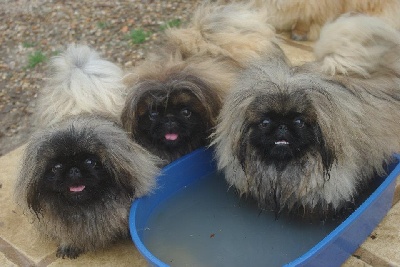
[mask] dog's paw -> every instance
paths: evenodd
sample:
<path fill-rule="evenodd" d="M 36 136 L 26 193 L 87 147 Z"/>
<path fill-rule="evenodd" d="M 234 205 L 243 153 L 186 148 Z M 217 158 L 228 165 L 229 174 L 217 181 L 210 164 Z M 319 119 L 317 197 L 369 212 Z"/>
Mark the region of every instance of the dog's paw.
<path fill-rule="evenodd" d="M 65 259 L 64 258 L 66 257 L 71 259 L 75 259 L 76 258 L 82 253 L 83 253 L 83 250 L 72 246 L 62 246 L 58 247 L 56 254 L 57 257 Z"/>

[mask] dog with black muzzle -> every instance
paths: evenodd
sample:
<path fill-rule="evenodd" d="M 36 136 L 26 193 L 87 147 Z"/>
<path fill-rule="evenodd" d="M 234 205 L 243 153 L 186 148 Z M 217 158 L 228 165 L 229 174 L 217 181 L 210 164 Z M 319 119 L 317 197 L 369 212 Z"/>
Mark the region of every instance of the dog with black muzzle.
<path fill-rule="evenodd" d="M 30 138 L 23 157 L 22 166 L 15 186 L 15 197 L 18 204 L 22 207 L 42 236 L 57 243 L 57 257 L 73 259 L 86 252 L 105 248 L 117 240 L 129 237 L 128 219 L 129 209 L 134 199 L 150 193 L 155 186 L 155 178 L 159 173 L 160 159 L 150 153 L 132 140 L 120 125 L 119 116 L 124 97 L 124 87 L 122 81 L 122 72 L 118 66 L 99 57 L 96 51 L 86 46 L 73 45 L 60 55 L 52 59 L 50 77 L 39 97 L 37 114 L 38 129 Z"/>
<path fill-rule="evenodd" d="M 377 18 L 360 15 L 342 17 L 325 27 L 321 33 L 321 39 L 315 44 L 316 61 L 297 67 L 290 66 L 284 57 L 271 57 L 256 62 L 241 74 L 221 110 L 213 137 L 219 169 L 224 171 L 227 181 L 243 195 L 255 197 L 261 209 L 272 210 L 278 213 L 288 211 L 293 214 L 299 212 L 302 216 L 323 217 L 338 214 L 345 210 L 354 208 L 358 197 L 369 190 L 373 177 L 385 174 L 384 166 L 391 161 L 393 153 L 400 151 L 399 125 L 400 109 L 400 35 L 396 30 Z"/>

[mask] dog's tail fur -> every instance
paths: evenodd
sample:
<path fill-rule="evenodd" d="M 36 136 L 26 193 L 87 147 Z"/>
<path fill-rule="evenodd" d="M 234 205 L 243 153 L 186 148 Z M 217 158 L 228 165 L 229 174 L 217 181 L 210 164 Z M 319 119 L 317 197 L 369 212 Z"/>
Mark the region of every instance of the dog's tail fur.
<path fill-rule="evenodd" d="M 39 97 L 37 107 L 37 125 L 42 126 L 47 126 L 58 122 L 68 116 L 84 113 L 103 114 L 114 118 L 118 118 L 124 104 L 125 92 L 125 87 L 122 82 L 123 72 L 118 66 L 111 62 L 101 58 L 97 52 L 87 46 L 71 44 L 61 55 L 53 57 L 50 63 L 50 75 Z"/>
<path fill-rule="evenodd" d="M 394 28 L 377 17 L 371 17 L 367 15 L 355 14 L 345 14 L 334 21 L 324 26 L 321 31 L 320 39 L 316 42 L 314 51 L 316 58 L 321 64 L 322 71 L 330 75 L 340 74 L 361 76 L 366 78 L 377 72 L 386 72 L 389 70 L 400 74 L 400 33 Z"/>
<path fill-rule="evenodd" d="M 235 2 L 227 4 L 222 4 L 218 2 L 214 3 L 207 1 L 199 6 L 194 13 L 192 18 L 188 26 L 183 28 L 175 28 L 167 29 L 166 34 L 168 39 L 168 43 L 173 47 L 177 47 L 183 57 L 189 57 L 200 54 L 207 54 L 214 57 L 221 56 L 226 57 L 235 61 L 240 65 L 246 65 L 249 61 L 262 55 L 278 49 L 274 28 L 267 23 L 268 17 L 266 8 L 258 7 L 252 0 L 247 3 L 239 2 Z"/>

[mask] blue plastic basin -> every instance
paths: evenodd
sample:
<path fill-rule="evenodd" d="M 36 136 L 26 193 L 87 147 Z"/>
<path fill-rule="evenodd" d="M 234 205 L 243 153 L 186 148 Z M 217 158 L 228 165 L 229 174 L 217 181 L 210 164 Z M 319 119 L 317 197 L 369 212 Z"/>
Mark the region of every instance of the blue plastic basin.
<path fill-rule="evenodd" d="M 361 245 L 387 213 L 391 207 L 396 183 L 396 178 L 400 173 L 400 155 L 394 155 L 397 161 L 389 167 L 389 174 L 372 194 L 345 220 L 329 234 L 307 252 L 295 260 L 284 266 L 339 266 L 350 257 L 355 250 Z M 146 229 L 149 218 L 156 207 L 170 197 L 183 188 L 203 177 L 216 172 L 216 164 L 213 158 L 213 151 L 210 149 L 199 149 L 174 162 L 164 168 L 163 173 L 158 179 L 158 183 L 157 190 L 151 195 L 135 200 L 130 211 L 129 226 L 132 239 L 140 253 L 144 256 L 150 266 L 169 266 L 154 255 L 148 250 L 143 242 L 143 231 L 139 229 Z"/>

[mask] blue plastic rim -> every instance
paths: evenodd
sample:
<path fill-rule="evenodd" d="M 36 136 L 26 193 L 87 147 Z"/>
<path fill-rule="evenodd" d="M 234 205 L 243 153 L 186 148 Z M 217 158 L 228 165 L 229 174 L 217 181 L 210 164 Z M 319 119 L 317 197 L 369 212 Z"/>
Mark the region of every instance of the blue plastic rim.
<path fill-rule="evenodd" d="M 295 260 L 285 265 L 286 267 L 301 266 L 339 266 L 348 259 L 370 234 L 387 213 L 391 207 L 395 189 L 396 179 L 400 174 L 400 155 L 395 155 L 396 162 L 389 166 L 389 174 L 375 191 L 369 196 L 367 200 L 354 211 L 350 216 L 328 235 L 307 252 Z M 213 158 L 213 150 L 203 148 L 195 151 L 181 158 L 167 166 L 162 170 L 162 174 L 157 178 L 158 184 L 157 188 L 151 195 L 135 200 L 131 207 L 129 219 L 129 224 L 131 236 L 134 243 L 139 251 L 145 258 L 151 266 L 167 267 L 169 265 L 163 262 L 155 256 L 147 249 L 142 240 L 143 232 L 147 228 L 147 223 L 153 211 L 159 204 L 175 194 L 176 192 L 195 181 L 205 176 L 216 172 L 216 164 Z"/>

